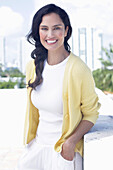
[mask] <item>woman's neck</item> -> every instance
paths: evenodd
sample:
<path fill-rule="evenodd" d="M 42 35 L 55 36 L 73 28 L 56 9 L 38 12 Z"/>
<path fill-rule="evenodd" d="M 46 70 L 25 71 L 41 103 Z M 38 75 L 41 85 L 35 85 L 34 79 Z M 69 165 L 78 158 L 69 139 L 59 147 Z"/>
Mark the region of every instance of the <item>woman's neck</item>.
<path fill-rule="evenodd" d="M 63 51 L 55 52 L 57 51 L 53 52 L 55 51 L 48 51 L 48 57 L 47 61 L 49 65 L 55 65 L 61 62 L 66 59 L 69 55 L 69 52 L 65 50 Z"/>

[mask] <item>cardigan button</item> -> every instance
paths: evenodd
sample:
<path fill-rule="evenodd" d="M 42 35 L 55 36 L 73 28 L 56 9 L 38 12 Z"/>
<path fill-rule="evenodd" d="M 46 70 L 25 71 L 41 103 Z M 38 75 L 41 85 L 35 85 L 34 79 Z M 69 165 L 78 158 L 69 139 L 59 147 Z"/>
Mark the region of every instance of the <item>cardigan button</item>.
<path fill-rule="evenodd" d="M 69 115 L 67 113 L 65 116 L 65 119 L 68 119 L 69 117 Z"/>

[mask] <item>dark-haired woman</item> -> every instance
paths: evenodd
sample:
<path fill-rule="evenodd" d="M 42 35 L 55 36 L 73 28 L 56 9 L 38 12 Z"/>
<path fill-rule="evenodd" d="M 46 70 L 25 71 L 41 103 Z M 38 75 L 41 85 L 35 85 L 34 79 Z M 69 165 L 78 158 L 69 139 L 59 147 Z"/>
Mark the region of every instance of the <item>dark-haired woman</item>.
<path fill-rule="evenodd" d="M 28 145 L 24 154 L 20 160 L 17 167 L 18 170 L 82 170 L 83 143 L 83 139 L 84 134 L 88 132 L 97 120 L 98 116 L 98 111 L 99 107 L 98 98 L 95 92 L 93 79 L 91 73 L 91 72 L 84 62 L 78 57 L 73 54 L 72 53 L 68 44 L 68 40 L 71 36 L 72 30 L 69 18 L 67 14 L 64 10 L 57 6 L 53 4 L 49 4 L 41 8 L 34 16 L 31 30 L 28 36 L 28 41 L 35 44 L 35 49 L 31 55 L 33 60 L 28 63 L 26 71 L 26 80 L 28 85 L 27 89 L 28 93 L 27 108 L 25 126 L 25 141 Z"/>

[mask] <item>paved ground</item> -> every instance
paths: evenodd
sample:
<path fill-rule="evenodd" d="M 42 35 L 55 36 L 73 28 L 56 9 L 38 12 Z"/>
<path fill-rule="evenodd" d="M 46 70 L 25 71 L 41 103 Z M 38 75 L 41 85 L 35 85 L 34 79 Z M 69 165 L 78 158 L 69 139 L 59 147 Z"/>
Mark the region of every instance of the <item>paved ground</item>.
<path fill-rule="evenodd" d="M 23 152 L 23 147 L 18 148 L 20 147 L 16 148 L 0 148 L 0 170 L 14 170 L 15 167 L 19 158 Z"/>

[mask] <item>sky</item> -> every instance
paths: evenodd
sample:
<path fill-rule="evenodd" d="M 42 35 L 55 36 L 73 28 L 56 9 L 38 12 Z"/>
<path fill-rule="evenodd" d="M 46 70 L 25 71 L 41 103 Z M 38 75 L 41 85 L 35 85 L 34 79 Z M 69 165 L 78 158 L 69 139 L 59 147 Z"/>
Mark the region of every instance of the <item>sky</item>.
<path fill-rule="evenodd" d="M 30 23 L 30 17 L 34 9 L 34 1 L 32 0 L 18 0 L 20 1 L 12 0 L 0 0 L 0 35 L 3 36 L 25 36 L 28 32 L 30 28 L 29 21 Z"/>
<path fill-rule="evenodd" d="M 36 10 L 37 10 L 44 5 L 50 3 L 55 3 L 59 5 L 65 9 L 69 14 L 71 19 L 72 25 L 83 27 L 81 26 L 90 26 L 95 27 L 99 29 L 106 35 L 110 37 L 112 37 L 111 40 L 112 42 L 113 34 L 113 24 L 112 20 L 113 16 L 113 1 L 111 0 L 97 0 L 93 1 L 89 0 L 74 0 L 76 1 L 70 0 L 42 0 L 18 0 L 20 1 L 12 0 L 0 0 L 0 35 L 16 35 L 20 36 L 20 35 L 24 36 L 30 28 L 31 20 L 32 17 Z"/>
<path fill-rule="evenodd" d="M 36 11 L 41 7 L 49 3 L 55 3 L 55 4 L 60 6 L 66 10 L 70 17 L 73 29 L 77 27 L 91 27 L 95 28 L 99 30 L 103 33 L 103 46 L 106 47 L 111 43 L 113 44 L 113 21 L 112 23 L 113 17 L 113 0 L 61 0 L 12 0 L 0 0 L 0 37 L 3 36 L 7 36 L 12 38 L 15 37 L 25 37 L 31 28 L 32 18 Z M 16 49 L 14 46 L 13 50 L 15 50 L 15 55 L 16 53 Z"/>

